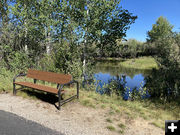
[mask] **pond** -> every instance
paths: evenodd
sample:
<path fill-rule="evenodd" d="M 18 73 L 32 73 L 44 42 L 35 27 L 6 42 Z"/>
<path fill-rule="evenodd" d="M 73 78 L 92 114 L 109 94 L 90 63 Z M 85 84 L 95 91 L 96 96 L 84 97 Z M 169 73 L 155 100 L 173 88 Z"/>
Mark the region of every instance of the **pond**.
<path fill-rule="evenodd" d="M 119 66 L 119 61 L 108 61 L 102 60 L 104 61 L 97 61 L 94 70 L 94 76 L 96 80 L 95 85 L 96 83 L 96 91 L 103 95 L 104 91 L 103 87 L 110 83 L 111 80 L 113 79 L 117 79 L 118 77 L 122 78 L 123 76 L 124 80 L 124 87 L 130 88 L 128 90 L 131 91 L 134 89 L 136 89 L 138 90 L 139 88 L 144 86 L 145 82 L 145 77 L 149 75 L 151 72 L 151 70 L 141 70 L 130 68 L 126 68 L 122 66 Z M 126 93 L 124 96 L 124 99 L 128 99 L 129 95 L 127 90 Z M 147 96 L 149 96 L 148 93 Z"/>

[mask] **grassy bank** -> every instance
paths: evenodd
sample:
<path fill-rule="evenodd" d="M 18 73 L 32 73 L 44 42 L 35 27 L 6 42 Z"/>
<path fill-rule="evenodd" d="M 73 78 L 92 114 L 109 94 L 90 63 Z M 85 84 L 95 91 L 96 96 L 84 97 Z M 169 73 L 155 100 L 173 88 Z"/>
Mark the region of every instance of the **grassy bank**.
<path fill-rule="evenodd" d="M 107 122 L 111 123 L 111 124 L 114 128 L 118 126 L 113 124 L 114 123 L 118 123 L 117 119 L 123 117 L 134 120 L 139 117 L 140 117 L 152 124 L 160 128 L 164 129 L 165 124 L 165 120 L 176 120 L 180 119 L 180 108 L 178 104 L 174 103 L 168 103 L 164 104 L 159 101 L 144 100 L 140 101 L 125 101 L 120 98 L 116 97 L 111 97 L 104 95 L 100 95 L 94 92 L 81 91 L 81 94 L 80 101 L 83 105 L 95 108 L 102 108 L 108 111 L 107 118 Z"/>
<path fill-rule="evenodd" d="M 141 57 L 139 58 L 131 59 L 127 59 L 127 60 L 120 63 L 121 66 L 129 68 L 140 69 L 147 69 L 158 68 L 158 66 L 154 58 L 150 57 Z"/>
<path fill-rule="evenodd" d="M 100 64 L 99 66 L 104 66 L 119 67 L 131 69 L 144 70 L 151 70 L 153 68 L 158 68 L 158 66 L 154 58 L 152 57 L 140 57 L 138 58 L 130 59 L 114 58 L 108 58 L 98 59 L 96 60 L 101 63 Z"/>

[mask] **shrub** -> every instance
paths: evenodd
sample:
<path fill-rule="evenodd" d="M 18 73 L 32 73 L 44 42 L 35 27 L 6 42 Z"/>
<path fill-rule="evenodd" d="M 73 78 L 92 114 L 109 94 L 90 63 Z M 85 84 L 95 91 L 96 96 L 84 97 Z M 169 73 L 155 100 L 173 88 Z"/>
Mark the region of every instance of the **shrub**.
<path fill-rule="evenodd" d="M 155 41 L 154 43 L 159 53 L 158 54 L 155 58 L 159 65 L 159 70 L 153 70 L 152 74 L 150 76 L 146 77 L 146 86 L 149 90 L 149 92 L 151 95 L 151 97 L 158 98 L 159 98 L 165 101 L 169 101 L 174 100 L 180 97 L 180 34 L 178 33 L 174 33 L 169 37 L 165 39 L 160 39 Z"/>

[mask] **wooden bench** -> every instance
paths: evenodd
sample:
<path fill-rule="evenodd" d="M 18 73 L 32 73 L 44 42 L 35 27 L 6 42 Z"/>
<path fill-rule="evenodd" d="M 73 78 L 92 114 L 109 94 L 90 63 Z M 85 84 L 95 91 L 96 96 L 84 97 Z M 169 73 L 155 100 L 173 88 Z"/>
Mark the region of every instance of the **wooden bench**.
<path fill-rule="evenodd" d="M 61 105 L 65 104 L 66 103 L 76 97 L 79 98 L 79 83 L 77 81 L 73 80 L 71 75 L 62 74 L 50 72 L 41 71 L 32 69 L 29 69 L 27 73 L 28 74 L 21 73 L 13 78 L 13 94 L 16 95 L 16 85 L 19 85 L 25 87 L 31 88 L 42 91 L 55 94 L 58 95 L 58 109 L 60 110 Z M 76 83 L 77 85 L 77 94 L 65 100 L 62 100 L 61 96 L 64 92 L 63 88 L 65 85 L 69 85 L 73 83 Z M 17 77 L 21 77 L 19 76 L 28 76 L 26 77 L 34 79 L 34 83 L 28 82 L 17 82 L 15 81 Z M 57 84 L 57 88 L 54 88 L 40 84 L 35 83 L 37 82 L 35 81 L 40 80 L 55 83 Z"/>

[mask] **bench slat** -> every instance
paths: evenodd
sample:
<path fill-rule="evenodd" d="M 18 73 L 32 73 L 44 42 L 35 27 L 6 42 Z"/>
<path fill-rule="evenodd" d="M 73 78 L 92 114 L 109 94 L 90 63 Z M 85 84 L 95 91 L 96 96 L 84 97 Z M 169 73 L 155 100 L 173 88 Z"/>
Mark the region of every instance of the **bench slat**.
<path fill-rule="evenodd" d="M 72 80 L 72 76 L 70 75 L 63 74 L 50 72 L 42 71 L 37 70 L 29 69 L 27 75 L 27 77 L 35 79 L 40 80 L 51 82 L 61 84 L 65 84 L 71 81 Z"/>
<path fill-rule="evenodd" d="M 28 87 L 33 88 L 39 90 L 41 90 L 46 92 L 55 93 L 53 94 L 58 94 L 58 90 L 55 88 L 54 88 L 47 86 L 36 84 L 29 82 L 15 82 L 15 84 Z M 61 93 L 64 93 L 64 90 L 62 90 Z"/>

